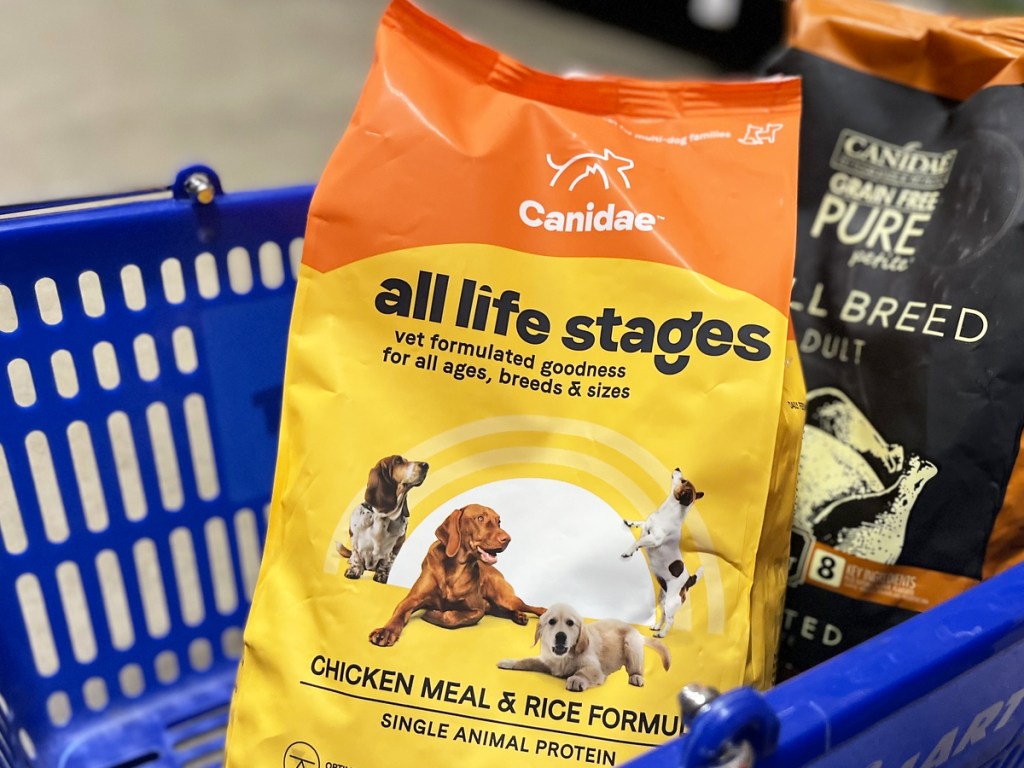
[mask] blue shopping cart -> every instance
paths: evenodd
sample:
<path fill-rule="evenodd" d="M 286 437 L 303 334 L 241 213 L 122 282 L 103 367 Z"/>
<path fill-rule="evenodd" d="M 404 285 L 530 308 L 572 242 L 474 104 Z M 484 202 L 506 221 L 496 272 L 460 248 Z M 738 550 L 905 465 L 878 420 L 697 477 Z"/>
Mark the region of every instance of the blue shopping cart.
<path fill-rule="evenodd" d="M 50 767 L 211 766 L 222 762 L 223 735 L 243 625 L 258 568 L 275 453 L 286 332 L 311 187 L 222 196 L 213 171 L 194 167 L 183 172 L 171 189 L 123 197 L 8 210 L 0 221 L 0 365 L 8 386 L 0 390 L 0 767 Z"/>
<path fill-rule="evenodd" d="M 119 197 L 0 209 L 0 367 L 0 537 L 0 768 L 202 768 L 221 764 L 228 705 L 241 645 L 241 632 L 258 569 L 275 454 L 287 323 L 312 187 L 225 194 L 211 168 L 185 168 L 171 187 Z M 1024 766 L 1024 570 L 1018 568 L 762 695 L 748 689 L 690 696 L 690 732 L 634 762 L 638 768 L 726 766 L 908 768 Z"/>

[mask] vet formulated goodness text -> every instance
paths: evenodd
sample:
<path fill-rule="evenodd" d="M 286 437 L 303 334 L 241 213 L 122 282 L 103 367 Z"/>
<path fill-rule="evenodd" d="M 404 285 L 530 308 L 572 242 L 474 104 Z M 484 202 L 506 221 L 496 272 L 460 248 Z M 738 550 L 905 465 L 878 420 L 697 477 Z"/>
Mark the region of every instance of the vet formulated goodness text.
<path fill-rule="evenodd" d="M 310 213 L 289 339 L 280 445 L 267 544 L 248 626 L 228 734 L 227 765 L 380 766 L 417 763 L 456 766 L 621 764 L 683 731 L 675 694 L 691 680 L 719 687 L 771 684 L 782 605 L 805 392 L 788 315 L 793 265 L 801 85 L 793 78 L 724 83 L 657 83 L 621 78 L 567 79 L 540 73 L 461 36 L 404 0 L 395 0 L 382 19 L 373 67 L 353 118 L 318 185 Z"/>

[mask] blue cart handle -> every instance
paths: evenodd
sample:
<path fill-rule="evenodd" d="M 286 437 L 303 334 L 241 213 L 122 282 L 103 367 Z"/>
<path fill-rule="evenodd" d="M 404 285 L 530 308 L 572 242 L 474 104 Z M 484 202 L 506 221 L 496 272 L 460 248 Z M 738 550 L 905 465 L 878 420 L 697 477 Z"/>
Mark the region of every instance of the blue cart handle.
<path fill-rule="evenodd" d="M 764 757 L 771 753 L 778 743 L 780 725 L 777 716 L 762 696 L 750 687 L 738 688 L 720 695 L 713 689 L 695 685 L 684 687 L 679 698 L 689 730 L 686 736 L 681 739 L 680 768 L 750 768 L 757 757 Z"/>

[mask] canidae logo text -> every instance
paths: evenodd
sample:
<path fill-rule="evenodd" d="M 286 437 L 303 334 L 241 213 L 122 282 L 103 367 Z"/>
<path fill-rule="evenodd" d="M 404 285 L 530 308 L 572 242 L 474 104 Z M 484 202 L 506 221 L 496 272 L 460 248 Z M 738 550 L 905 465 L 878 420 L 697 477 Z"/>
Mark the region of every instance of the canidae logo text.
<path fill-rule="evenodd" d="M 881 182 L 916 189 L 942 189 L 948 182 L 957 154 L 956 150 L 940 152 L 922 150 L 920 142 L 913 142 L 900 146 L 844 128 L 834 149 L 830 164 L 834 169 L 854 173 L 865 178 L 872 178 Z"/>
<path fill-rule="evenodd" d="M 524 200 L 519 207 L 519 217 L 525 225 L 554 232 L 653 231 L 659 217 L 652 213 L 618 208 L 613 202 L 601 207 L 589 200 L 583 208 L 572 210 L 549 210 L 538 200 Z M 571 192 L 582 182 L 589 179 L 598 180 L 584 185 L 593 188 L 599 185 L 606 190 L 611 189 L 613 182 L 627 189 L 632 188 L 627 171 L 634 169 L 635 161 L 618 155 L 606 148 L 602 153 L 590 152 L 580 153 L 559 164 L 549 152 L 546 157 L 547 164 L 555 171 L 548 185 L 553 188 L 564 186 Z"/>

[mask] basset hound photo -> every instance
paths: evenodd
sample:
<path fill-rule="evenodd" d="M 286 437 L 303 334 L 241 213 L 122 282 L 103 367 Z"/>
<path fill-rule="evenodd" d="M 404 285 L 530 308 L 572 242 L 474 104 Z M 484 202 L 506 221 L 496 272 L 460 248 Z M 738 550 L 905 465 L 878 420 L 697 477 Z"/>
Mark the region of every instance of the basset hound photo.
<path fill-rule="evenodd" d="M 421 485 L 426 478 L 429 466 L 426 462 L 410 461 L 399 455 L 391 455 L 380 460 L 370 469 L 363 502 L 353 511 L 349 526 L 351 549 L 340 542 L 336 543 L 339 554 L 350 561 L 344 576 L 351 579 L 359 579 L 365 571 L 373 571 L 375 582 L 387 583 L 391 568 L 405 540 L 409 517 L 408 494 L 411 489 Z"/>
<path fill-rule="evenodd" d="M 516 624 L 525 625 L 528 619 L 526 614 L 541 615 L 545 608 L 528 605 L 516 595 L 515 591 L 495 566 L 499 556 L 509 545 L 512 537 L 501 528 L 499 515 L 491 508 L 476 504 L 469 504 L 450 513 L 435 532 L 436 540 L 430 546 L 422 563 L 421 572 L 407 594 L 398 604 L 386 625 L 373 630 L 369 636 L 370 643 L 380 646 L 393 646 L 415 611 L 423 610 L 422 619 L 439 627 L 451 629 L 475 625 L 487 614 L 511 619 Z"/>
<path fill-rule="evenodd" d="M 643 637 L 637 629 L 628 623 L 614 619 L 605 619 L 586 625 L 581 615 L 569 605 L 560 603 L 552 605 L 539 619 L 534 644 L 541 643 L 540 656 L 521 659 L 508 659 L 497 662 L 500 669 L 542 672 L 566 680 L 566 689 L 577 692 L 603 684 L 609 675 L 625 666 L 629 684 L 635 686 L 644 686 L 644 647 L 650 647 L 660 656 L 663 668 L 668 671 L 671 662 L 668 650 L 659 640 Z"/>
<path fill-rule="evenodd" d="M 683 561 L 680 546 L 683 522 L 692 505 L 704 496 L 703 492 L 697 491 L 693 483 L 686 479 L 677 467 L 673 472 L 668 496 L 662 504 L 643 521 L 623 521 L 628 527 L 642 529 L 640 537 L 622 554 L 623 559 L 631 557 L 641 548 L 646 549 L 649 567 L 659 586 L 660 619 L 651 627 L 656 637 L 664 637 L 672 626 L 677 611 L 686 600 L 688 591 L 698 582 L 704 570 L 700 567 L 692 576 Z"/>

